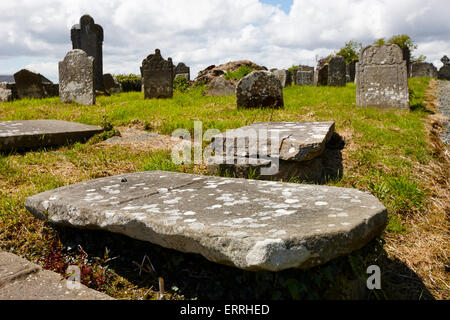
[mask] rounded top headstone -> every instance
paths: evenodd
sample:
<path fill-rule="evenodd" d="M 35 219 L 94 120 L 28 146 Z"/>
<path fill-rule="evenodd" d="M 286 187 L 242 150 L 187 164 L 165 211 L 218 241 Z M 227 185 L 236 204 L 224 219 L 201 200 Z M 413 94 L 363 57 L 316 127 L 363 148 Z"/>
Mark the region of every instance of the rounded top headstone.
<path fill-rule="evenodd" d="M 403 56 L 403 52 L 401 48 L 396 44 L 390 44 L 377 45 L 370 45 L 361 50 L 359 61 L 361 65 L 368 64 L 383 65 L 396 64 L 400 64 L 404 62 Z"/>

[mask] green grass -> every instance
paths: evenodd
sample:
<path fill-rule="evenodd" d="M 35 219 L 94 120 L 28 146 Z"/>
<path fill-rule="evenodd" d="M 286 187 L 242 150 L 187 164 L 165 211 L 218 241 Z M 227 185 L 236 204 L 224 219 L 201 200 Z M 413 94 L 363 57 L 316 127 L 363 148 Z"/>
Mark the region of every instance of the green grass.
<path fill-rule="evenodd" d="M 43 258 L 50 245 L 40 234 L 46 233 L 57 239 L 58 234 L 52 227 L 33 218 L 23 206 L 25 198 L 36 193 L 77 182 L 122 173 L 149 170 L 162 170 L 188 172 L 197 172 L 194 165 L 174 165 L 169 151 L 140 151 L 118 146 L 98 147 L 96 143 L 115 134 L 115 127 L 138 122 L 144 125 L 146 129 L 169 135 L 177 128 L 188 129 L 193 136 L 194 121 L 203 121 L 203 131 L 214 128 L 222 131 L 246 125 L 256 121 L 335 121 L 336 131 L 346 138 L 344 172 L 342 178 L 328 181 L 328 185 L 356 188 L 369 191 L 379 198 L 388 209 L 390 218 L 386 232 L 394 234 L 405 234 L 409 230 L 404 226 L 403 217 L 419 212 L 427 205 L 430 196 L 425 184 L 414 172 L 416 165 L 428 165 L 434 156 L 428 143 L 423 121 L 428 112 L 423 102 L 429 78 L 414 78 L 409 80 L 412 111 L 386 110 L 356 107 L 355 102 L 355 84 L 349 84 L 345 87 L 311 87 L 289 86 L 284 89 L 285 108 L 280 110 L 262 109 L 245 110 L 236 108 L 235 97 L 210 97 L 201 95 L 205 88 L 200 86 L 183 92 L 175 91 L 172 99 L 144 99 L 142 92 L 130 92 L 98 97 L 96 106 L 88 106 L 60 103 L 58 98 L 35 100 L 25 99 L 7 103 L 0 103 L 0 120 L 57 119 L 100 125 L 108 129 L 107 133 L 94 137 L 87 144 L 77 143 L 47 150 L 43 149 L 25 153 L 0 154 L 0 248 L 25 255 L 28 259 Z M 286 277 L 272 296 L 294 298 L 321 297 L 321 292 L 330 285 L 331 291 L 345 287 L 339 275 L 342 270 L 355 275 L 355 265 L 372 262 L 379 255 L 370 248 L 308 273 Z M 107 291 L 120 297 L 128 296 L 119 287 L 124 286 L 131 293 L 133 285 L 116 276 L 116 283 Z M 148 287 L 135 290 L 147 291 Z"/>

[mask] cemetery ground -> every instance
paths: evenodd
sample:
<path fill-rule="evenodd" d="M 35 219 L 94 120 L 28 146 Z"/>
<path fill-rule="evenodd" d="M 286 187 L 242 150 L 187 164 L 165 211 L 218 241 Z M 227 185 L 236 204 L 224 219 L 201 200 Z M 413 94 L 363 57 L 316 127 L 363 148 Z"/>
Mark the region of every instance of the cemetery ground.
<path fill-rule="evenodd" d="M 411 112 L 355 107 L 355 85 L 350 83 L 343 87 L 311 87 L 291 86 L 284 88 L 285 109 L 258 109 L 236 110 L 235 97 L 210 97 L 201 95 L 204 87 L 199 86 L 183 92 L 175 91 L 173 99 L 144 100 L 142 92 L 131 92 L 99 97 L 95 106 L 60 103 L 58 97 L 39 100 L 21 100 L 0 104 L 0 120 L 57 119 L 105 126 L 107 131 L 92 137 L 86 144 L 76 143 L 54 148 L 0 154 L 0 249 L 20 255 L 49 269 L 64 274 L 69 265 L 80 265 L 83 283 L 118 299 L 155 299 L 162 288 L 160 279 L 164 279 L 165 299 L 347 299 L 351 298 L 380 299 L 450 299 L 448 260 L 449 165 L 448 152 L 440 140 L 441 120 L 436 112 L 436 80 L 429 78 L 413 78 L 408 80 L 411 93 Z M 189 129 L 193 138 L 193 127 L 196 120 L 203 121 L 203 132 L 212 127 L 222 131 L 243 126 L 256 121 L 335 121 L 337 134 L 328 146 L 342 151 L 343 177 L 329 180 L 326 184 L 369 191 L 387 207 L 390 221 L 383 234 L 358 251 L 309 270 L 287 270 L 280 272 L 252 272 L 213 263 L 198 255 L 186 254 L 122 236 L 100 231 L 84 231 L 54 226 L 35 218 L 24 208 L 25 197 L 54 188 L 101 177 L 147 170 L 163 170 L 207 174 L 205 166 L 192 164 L 178 165 L 171 162 L 171 153 L 164 144 L 148 141 L 131 145 L 121 144 L 107 144 L 102 141 L 129 127 L 169 135 L 177 128 Z M 366 290 L 367 267 L 376 264 L 381 268 L 381 290 Z"/>

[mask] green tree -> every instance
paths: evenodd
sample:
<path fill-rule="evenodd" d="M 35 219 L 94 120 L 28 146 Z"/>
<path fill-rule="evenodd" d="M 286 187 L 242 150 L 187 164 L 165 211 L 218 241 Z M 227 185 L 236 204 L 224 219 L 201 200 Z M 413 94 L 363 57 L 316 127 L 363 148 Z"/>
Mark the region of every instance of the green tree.
<path fill-rule="evenodd" d="M 386 43 L 386 41 L 384 37 L 382 38 L 380 38 L 373 42 L 375 43 L 372 44 L 376 45 L 379 45 L 380 46 Z"/>
<path fill-rule="evenodd" d="M 348 63 L 358 59 L 359 53 L 361 51 L 362 47 L 362 43 L 351 40 L 347 42 L 346 42 L 344 47 L 339 50 L 336 54 L 345 58 L 347 64 Z"/>
<path fill-rule="evenodd" d="M 400 46 L 402 49 L 406 47 L 408 47 L 411 53 L 412 53 L 413 50 L 417 49 L 417 45 L 414 42 L 409 36 L 405 34 L 400 34 L 402 35 L 393 35 L 388 41 L 388 43 L 396 44 Z"/>

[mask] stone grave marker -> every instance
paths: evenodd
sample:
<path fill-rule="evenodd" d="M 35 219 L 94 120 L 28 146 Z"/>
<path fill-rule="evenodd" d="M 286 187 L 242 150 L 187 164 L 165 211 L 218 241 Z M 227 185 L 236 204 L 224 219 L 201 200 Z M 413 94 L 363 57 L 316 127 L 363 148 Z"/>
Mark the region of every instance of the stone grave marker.
<path fill-rule="evenodd" d="M 438 72 L 436 67 L 431 63 L 423 62 L 413 62 L 411 65 L 411 77 L 432 77 L 437 78 L 437 76 Z"/>
<path fill-rule="evenodd" d="M 41 75 L 26 69 L 23 69 L 14 74 L 15 83 L 18 96 L 20 99 L 25 98 L 35 98 L 40 99 L 46 97 L 46 93 L 43 84 Z"/>
<path fill-rule="evenodd" d="M 94 57 L 94 59 L 95 90 L 104 91 L 103 80 L 103 68 L 102 47 L 104 38 L 103 29 L 100 25 L 96 24 L 91 16 L 87 15 L 83 15 L 80 19 L 80 23 L 73 26 L 71 30 L 71 40 L 73 49 L 80 49 L 86 52 L 88 56 Z"/>
<path fill-rule="evenodd" d="M 263 108 L 267 107 L 276 108 L 281 108 L 284 106 L 283 95 L 283 89 L 280 80 L 269 71 L 258 70 L 260 71 L 254 71 L 241 79 L 236 86 L 236 90 L 237 108 Z"/>
<path fill-rule="evenodd" d="M 366 107 L 395 108 L 405 110 L 409 110 L 409 97 L 406 62 L 403 58 L 402 51 L 398 45 L 394 44 L 386 44 L 381 46 L 374 45 L 366 47 L 361 51 L 359 61 L 356 68 L 357 75 L 356 88 L 356 105 Z"/>
<path fill-rule="evenodd" d="M 120 83 L 109 73 L 103 75 L 103 80 L 105 91 L 111 94 L 114 93 L 118 93 L 122 91 Z"/>
<path fill-rule="evenodd" d="M 59 73 L 60 95 L 60 101 L 64 103 L 74 102 L 85 105 L 94 105 L 96 100 L 95 88 L 94 59 L 92 56 L 88 56 L 86 52 L 80 49 L 73 49 L 67 53 L 63 61 L 59 62 Z"/>
<path fill-rule="evenodd" d="M 141 71 L 143 77 L 144 97 L 147 98 L 171 98 L 173 95 L 173 68 L 172 59 L 164 60 L 159 49 L 156 49 L 154 54 L 151 54 L 143 60 Z"/>
<path fill-rule="evenodd" d="M 308 85 L 309 86 L 313 85 L 314 80 L 313 77 L 313 71 L 309 71 L 297 70 L 295 72 L 295 84 L 297 85 L 304 86 Z"/>
<path fill-rule="evenodd" d="M 326 64 L 319 68 L 318 68 L 316 73 L 317 73 L 316 85 L 319 86 L 324 86 L 328 85 L 328 71 L 329 67 L 328 64 Z"/>
<path fill-rule="evenodd" d="M 328 86 L 345 86 L 347 81 L 346 80 L 346 65 L 345 58 L 341 56 L 334 56 L 329 60 L 328 65 L 328 78 L 327 82 Z"/>
<path fill-rule="evenodd" d="M 187 66 L 182 62 L 180 62 L 174 69 L 174 78 L 181 77 L 185 78 L 188 81 L 190 81 L 190 68 Z"/>
<path fill-rule="evenodd" d="M 162 171 L 147 171 L 96 179 L 51 190 L 26 198 L 25 207 L 36 217 L 59 225 L 110 231 L 184 252 L 200 254 L 211 261 L 249 270 L 263 270 L 278 271 L 290 268 L 308 269 L 358 249 L 380 234 L 385 227 L 388 219 L 386 208 L 372 195 L 355 189 L 288 183 L 208 176 Z"/>
<path fill-rule="evenodd" d="M 290 71 L 285 69 L 280 70 L 276 69 L 272 71 L 271 71 L 280 81 L 283 88 L 292 84 L 292 79 Z"/>

